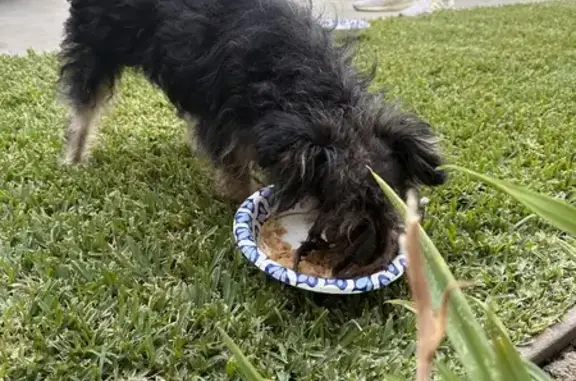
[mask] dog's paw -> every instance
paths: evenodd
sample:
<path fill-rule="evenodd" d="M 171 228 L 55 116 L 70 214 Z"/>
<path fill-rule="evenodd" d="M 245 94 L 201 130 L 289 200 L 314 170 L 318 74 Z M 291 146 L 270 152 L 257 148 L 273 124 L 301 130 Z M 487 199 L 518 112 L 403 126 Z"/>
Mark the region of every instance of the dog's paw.
<path fill-rule="evenodd" d="M 63 166 L 79 166 L 87 162 L 87 157 L 83 155 L 78 155 L 73 152 L 67 151 L 63 156 L 60 161 Z"/>

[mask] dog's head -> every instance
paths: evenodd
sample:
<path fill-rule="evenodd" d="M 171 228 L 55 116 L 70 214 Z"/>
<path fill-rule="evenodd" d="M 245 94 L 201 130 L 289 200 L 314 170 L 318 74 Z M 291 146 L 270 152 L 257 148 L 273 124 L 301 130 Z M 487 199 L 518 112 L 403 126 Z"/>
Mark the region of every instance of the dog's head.
<path fill-rule="evenodd" d="M 392 109 L 367 105 L 338 115 L 312 115 L 303 116 L 281 112 L 270 113 L 257 127 L 257 154 L 260 166 L 266 171 L 269 179 L 275 184 L 280 210 L 287 210 L 301 200 L 311 197 L 318 201 L 318 217 L 308 239 L 317 239 L 324 235 L 328 243 L 343 254 L 343 261 L 335 270 L 336 274 L 345 275 L 347 266 L 353 263 L 365 266 L 384 254 L 394 255 L 395 250 L 391 250 L 391 233 L 399 224 L 399 216 L 384 195 L 369 171 L 368 166 L 381 177 L 404 199 L 407 190 L 422 185 L 435 186 L 445 182 L 445 174 L 435 169 L 443 162 L 436 146 L 436 139 L 429 125 L 418 117 Z"/>

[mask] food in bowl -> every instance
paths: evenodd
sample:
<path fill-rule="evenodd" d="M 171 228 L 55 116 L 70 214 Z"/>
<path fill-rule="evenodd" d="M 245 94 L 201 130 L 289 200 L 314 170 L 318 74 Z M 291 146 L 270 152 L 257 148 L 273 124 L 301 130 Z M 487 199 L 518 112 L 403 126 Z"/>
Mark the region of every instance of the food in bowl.
<path fill-rule="evenodd" d="M 301 258 L 297 265 L 297 270 L 295 267 L 296 251 L 290 243 L 283 239 L 288 231 L 280 222 L 278 218 L 270 218 L 263 225 L 259 235 L 258 246 L 268 257 L 286 268 L 290 268 L 303 274 L 324 278 L 334 278 L 333 270 L 342 259 L 338 252 L 330 251 L 314 251 Z M 370 275 L 386 268 L 389 264 L 387 258 L 394 258 L 394 255 L 398 249 L 398 234 L 394 233 L 391 238 L 396 244 L 388 245 L 395 253 L 385 253 L 370 264 L 366 266 L 350 265 L 344 274 L 340 274 L 339 278 L 351 278 Z"/>

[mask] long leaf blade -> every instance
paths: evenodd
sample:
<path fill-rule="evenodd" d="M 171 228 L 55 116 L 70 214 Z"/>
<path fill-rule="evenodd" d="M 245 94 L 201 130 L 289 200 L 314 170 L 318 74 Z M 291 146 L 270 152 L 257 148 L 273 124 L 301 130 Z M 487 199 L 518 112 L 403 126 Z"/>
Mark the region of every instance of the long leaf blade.
<path fill-rule="evenodd" d="M 571 234 L 576 234 L 576 206 L 571 205 L 564 201 L 553 198 L 530 190 L 522 186 L 503 180 L 493 178 L 466 168 L 454 165 L 444 165 L 443 168 L 450 169 L 465 173 L 478 180 L 482 181 L 507 194 L 526 206 L 530 210 L 544 219 L 554 226 L 562 230 Z"/>
<path fill-rule="evenodd" d="M 530 377 L 521 360 L 519 367 L 512 354 L 514 352 L 508 346 L 505 339 L 502 336 L 496 335 L 493 339 L 492 343 L 496 353 L 496 360 L 495 365 L 502 381 L 529 381 Z"/>
<path fill-rule="evenodd" d="M 551 378 L 534 364 L 522 358 L 514 346 L 504 325 L 496 315 L 493 308 L 488 304 L 476 298 L 470 298 L 476 303 L 486 312 L 490 335 L 497 354 L 496 359 L 496 366 L 500 368 L 500 373 L 503 380 L 514 380 L 523 381 L 531 378 L 538 381 L 551 381 Z"/>
<path fill-rule="evenodd" d="M 447 335 L 468 373 L 470 379 L 481 381 L 493 380 L 491 368 L 493 353 L 487 337 L 478 322 L 475 318 L 469 305 L 460 289 L 456 286 L 450 297 L 448 313 L 450 323 L 447 328 Z M 420 233 L 422 249 L 426 263 L 427 276 L 432 299 L 434 304 L 438 307 L 445 289 L 451 284 L 455 284 L 456 282 L 446 263 L 424 230 L 420 226 Z M 372 171 L 374 177 L 387 197 L 402 215 L 406 215 L 406 205 L 381 177 Z"/>
<path fill-rule="evenodd" d="M 536 365 L 534 363 L 527 360 L 523 360 L 526 368 L 530 374 L 533 381 L 552 381 L 551 377 L 549 375 Z"/>
<path fill-rule="evenodd" d="M 458 377 L 454 372 L 447 367 L 447 365 L 440 361 L 439 360 L 436 364 L 437 369 L 440 376 L 443 381 L 464 381 Z"/>

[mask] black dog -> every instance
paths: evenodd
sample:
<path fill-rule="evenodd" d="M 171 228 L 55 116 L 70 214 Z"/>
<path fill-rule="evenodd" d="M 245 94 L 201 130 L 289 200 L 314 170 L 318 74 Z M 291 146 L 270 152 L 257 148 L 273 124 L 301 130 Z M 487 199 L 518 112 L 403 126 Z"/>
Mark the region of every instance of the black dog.
<path fill-rule="evenodd" d="M 371 167 L 401 195 L 409 188 L 421 185 L 437 185 L 444 182 L 444 173 L 434 170 L 442 162 L 435 145 L 435 137 L 428 124 L 413 115 L 400 112 L 367 90 L 372 78 L 358 74 L 351 64 L 352 52 L 348 47 L 335 44 L 329 31 L 322 28 L 307 8 L 287 0 L 70 0 L 70 16 L 65 25 L 65 38 L 62 44 L 60 83 L 73 109 L 67 133 L 67 163 L 78 163 L 88 154 L 86 145 L 95 117 L 103 104 L 111 95 L 124 67 L 136 67 L 165 92 L 180 114 L 189 121 L 199 148 L 209 156 L 217 169 L 217 189 L 220 194 L 236 201 L 242 200 L 254 190 L 250 169 L 253 161 L 263 170 L 269 183 L 275 184 L 280 210 L 290 208 L 300 200 L 310 197 L 318 201 L 318 217 L 298 253 L 303 255 L 310 250 L 330 248 L 342 252 L 342 261 L 335 269 L 336 275 L 344 275 L 350 264 L 366 265 L 389 250 L 391 232 L 398 224 L 398 217 L 371 176 L 367 167 Z"/>

